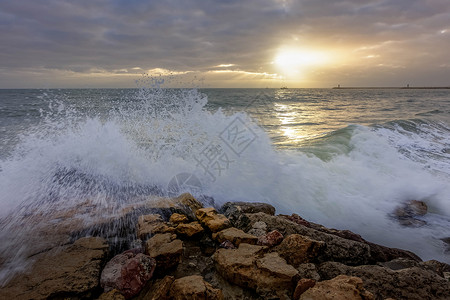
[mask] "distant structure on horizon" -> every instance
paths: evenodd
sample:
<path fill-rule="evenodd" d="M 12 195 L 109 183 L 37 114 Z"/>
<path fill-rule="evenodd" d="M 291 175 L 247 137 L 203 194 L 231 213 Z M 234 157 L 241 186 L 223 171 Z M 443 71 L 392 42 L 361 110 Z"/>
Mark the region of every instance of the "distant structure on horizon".
<path fill-rule="evenodd" d="M 423 86 L 415 86 L 411 87 L 410 84 L 405 85 L 407 86 L 399 87 L 376 87 L 372 86 L 364 87 L 341 87 L 341 85 L 339 83 L 337 86 L 332 88 L 333 89 L 450 89 L 450 86 L 443 87 Z"/>

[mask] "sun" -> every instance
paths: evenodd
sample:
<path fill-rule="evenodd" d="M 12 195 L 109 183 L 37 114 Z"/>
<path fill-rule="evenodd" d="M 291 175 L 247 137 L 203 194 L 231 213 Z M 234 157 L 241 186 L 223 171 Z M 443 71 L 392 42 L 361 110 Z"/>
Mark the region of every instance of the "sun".
<path fill-rule="evenodd" d="M 274 63 L 281 72 L 286 76 L 297 74 L 313 67 L 324 65 L 328 63 L 330 59 L 330 55 L 324 51 L 316 50 L 310 50 L 290 48 L 284 48 L 279 50 L 274 60 Z"/>

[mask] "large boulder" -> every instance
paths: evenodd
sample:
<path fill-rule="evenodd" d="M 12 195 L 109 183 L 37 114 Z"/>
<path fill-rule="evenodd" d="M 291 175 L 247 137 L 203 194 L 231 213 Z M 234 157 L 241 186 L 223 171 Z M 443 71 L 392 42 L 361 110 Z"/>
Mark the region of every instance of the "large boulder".
<path fill-rule="evenodd" d="M 314 286 L 308 289 L 302 293 L 299 299 L 302 300 L 375 300 L 374 296 L 369 292 L 363 288 L 363 282 L 360 278 L 356 277 L 352 277 L 343 275 L 339 275 L 331 280 L 328 280 L 316 283 Z"/>
<path fill-rule="evenodd" d="M 106 293 L 107 292 L 116 289 L 127 299 L 134 297 L 140 292 L 146 283 L 152 276 L 156 266 L 156 261 L 149 256 L 140 253 L 136 254 L 131 251 L 125 251 L 127 252 L 117 255 L 107 263 L 102 272 L 100 282 Z"/>
<path fill-rule="evenodd" d="M 240 228 L 245 231 L 252 229 L 252 225 L 257 222 L 264 222 L 267 226 L 268 231 L 278 230 L 282 234 L 285 236 L 292 234 L 298 234 L 313 240 L 326 243 L 326 246 L 317 258 L 318 262 L 323 262 L 331 260 L 340 262 L 351 265 L 356 265 L 367 264 L 371 259 L 371 253 L 370 248 L 367 244 L 360 242 L 346 239 L 298 224 L 281 216 L 272 216 L 262 213 L 257 213 L 253 214 L 247 214 L 249 221 L 248 225 Z"/>
<path fill-rule="evenodd" d="M 376 265 L 367 265 L 354 267 L 335 262 L 325 262 L 319 266 L 319 273 L 323 279 L 330 279 L 341 274 L 358 277 L 362 279 L 364 283 L 364 288 L 374 294 L 377 299 L 393 298 L 396 299 L 450 299 L 450 282 L 432 271 L 417 267 L 413 267 L 395 270 Z"/>
<path fill-rule="evenodd" d="M 275 252 L 264 254 L 266 247 L 241 243 L 238 249 L 221 249 L 217 250 L 213 257 L 217 272 L 224 278 L 230 282 L 245 288 L 250 288 L 256 291 L 260 295 L 264 297 L 283 297 L 287 295 L 291 295 L 298 279 L 298 273 L 296 269 L 289 264 Z"/>
<path fill-rule="evenodd" d="M 150 239 L 146 243 L 146 253 L 151 257 L 155 259 L 158 267 L 158 271 L 171 268 L 175 266 L 180 262 L 183 251 L 183 243 L 181 240 L 177 239 L 175 234 L 166 233 L 164 234 L 157 234 Z"/>
<path fill-rule="evenodd" d="M 172 276 L 165 276 L 165 277 L 154 282 L 146 292 L 142 292 L 138 299 L 153 300 L 169 300 L 170 298 L 170 293 L 172 282 L 176 279 Z"/>
<path fill-rule="evenodd" d="M 187 224 L 183 223 L 179 224 L 176 228 L 176 233 L 183 236 L 188 237 L 192 237 L 197 236 L 204 232 L 204 230 L 200 223 L 196 222 L 192 222 Z"/>
<path fill-rule="evenodd" d="M 99 280 L 101 269 L 107 256 L 108 246 L 105 240 L 101 238 L 90 237 L 88 238 L 82 238 L 70 245 L 55 248 L 47 252 L 36 255 L 34 263 L 26 273 L 17 275 L 0 290 L 0 299 L 27 299 L 70 298 L 92 298 L 98 292 L 100 284 Z"/>
<path fill-rule="evenodd" d="M 223 300 L 223 295 L 221 289 L 216 289 L 210 284 L 204 280 L 202 276 L 198 275 L 191 275 L 193 276 L 188 276 L 177 279 L 172 283 L 170 293 L 171 299 L 176 300 Z"/>
<path fill-rule="evenodd" d="M 215 208 L 209 207 L 211 208 L 202 208 L 197 210 L 196 212 L 196 216 L 198 220 L 202 225 L 206 227 L 212 232 L 217 232 L 227 228 L 231 227 L 230 221 L 223 215 L 218 213 Z"/>
<path fill-rule="evenodd" d="M 275 249 L 287 262 L 297 268 L 300 264 L 312 262 L 316 261 L 319 256 L 325 247 L 326 246 L 324 242 L 313 240 L 307 237 L 296 234 L 291 234 L 286 237 Z"/>

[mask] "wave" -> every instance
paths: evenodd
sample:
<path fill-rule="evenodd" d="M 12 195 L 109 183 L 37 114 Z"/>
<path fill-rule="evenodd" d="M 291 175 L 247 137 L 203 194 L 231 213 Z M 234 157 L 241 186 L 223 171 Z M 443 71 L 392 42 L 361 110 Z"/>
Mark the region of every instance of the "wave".
<path fill-rule="evenodd" d="M 308 220 L 332 227 L 351 230 L 376 243 L 411 250 L 425 259 L 437 259 L 449 262 L 449 255 L 444 253 L 444 244 L 440 239 L 450 236 L 449 169 L 449 127 L 445 124 L 417 120 L 397 121 L 371 127 L 352 125 L 306 141 L 295 149 L 275 149 L 267 133 L 244 112 L 228 114 L 221 109 L 210 111 L 206 110 L 207 96 L 194 89 L 167 89 L 153 88 L 140 90 L 131 97 L 117 101 L 106 113 L 89 115 L 54 99 L 39 124 L 23 135 L 11 155 L 0 161 L 0 210 L 3 217 L 26 228 L 30 225 L 21 224 L 24 214 L 44 214 L 56 210 L 67 210 L 82 205 L 88 200 L 94 202 L 102 214 L 113 214 L 115 210 L 104 209 L 112 206 L 119 207 L 147 194 L 168 195 L 168 184 L 180 174 L 193 174 L 200 184 L 191 191 L 195 196 L 207 195 L 214 198 L 218 205 L 226 201 L 261 201 L 274 205 L 279 213 L 297 213 Z M 429 224 L 420 228 L 401 227 L 389 216 L 399 204 L 412 199 L 426 202 L 430 213 L 424 217 Z M 0 246 L 0 254 L 7 255 L 13 251 L 14 242 Z M 0 230 L 1 237 L 11 235 L 10 226 Z M 16 232 L 15 243 L 21 239 L 21 234 Z"/>

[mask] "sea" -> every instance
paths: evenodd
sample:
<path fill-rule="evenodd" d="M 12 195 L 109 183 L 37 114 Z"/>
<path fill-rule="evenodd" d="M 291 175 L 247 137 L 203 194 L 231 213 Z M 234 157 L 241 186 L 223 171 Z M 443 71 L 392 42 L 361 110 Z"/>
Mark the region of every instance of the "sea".
<path fill-rule="evenodd" d="M 273 205 L 279 214 L 297 214 L 305 219 L 331 228 L 351 230 L 371 242 L 412 251 L 425 260 L 434 259 L 450 263 L 450 249 L 443 239 L 450 237 L 450 90 L 428 89 L 210 89 L 193 88 L 177 89 L 152 84 L 134 89 L 0 89 L 0 220 L 2 220 L 0 254 L 8 259 L 0 260 L 1 275 L 8 277 L 21 252 L 17 248 L 28 247 L 27 239 L 20 234 L 20 230 L 32 231 L 35 224 L 28 224 L 23 217 L 35 214 L 44 219 L 49 212 L 81 208 L 87 200 L 95 203 L 101 214 L 113 214 L 115 210 L 107 207 L 121 207 L 147 195 L 173 196 L 189 191 L 200 199 L 208 199 L 218 206 L 228 201 L 264 202 Z M 411 200 L 424 201 L 428 207 L 427 215 L 417 217 L 421 222 L 415 226 L 402 226 L 394 216 L 395 210 Z"/>

